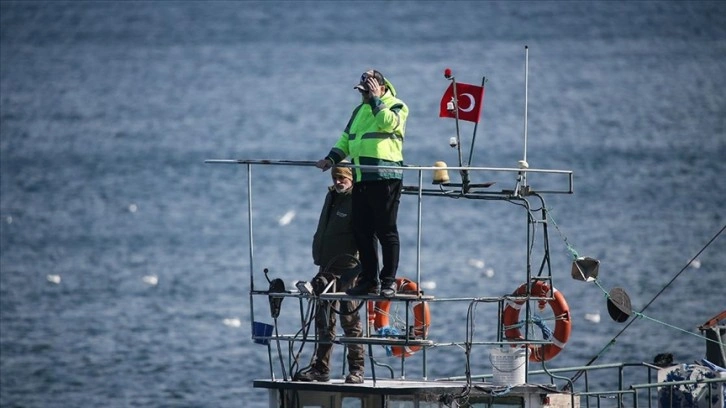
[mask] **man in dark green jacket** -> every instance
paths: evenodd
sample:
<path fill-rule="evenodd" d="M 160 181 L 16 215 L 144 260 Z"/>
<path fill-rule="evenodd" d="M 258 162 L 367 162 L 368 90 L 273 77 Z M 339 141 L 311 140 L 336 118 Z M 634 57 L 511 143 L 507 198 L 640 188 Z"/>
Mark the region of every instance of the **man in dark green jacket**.
<path fill-rule="evenodd" d="M 315 290 L 322 290 L 321 286 L 335 280 L 334 292 L 342 292 L 349 288 L 354 281 L 357 265 L 357 248 L 352 228 L 352 173 L 350 168 L 336 166 L 332 171 L 334 185 L 329 188 L 313 239 L 312 252 L 314 263 L 319 266 L 319 270 L 312 282 L 317 282 Z M 301 381 L 329 381 L 332 341 L 335 337 L 336 314 L 340 314 L 341 325 L 346 337 L 362 337 L 362 326 L 358 307 L 359 301 L 344 301 L 324 302 L 320 301 L 316 310 L 315 325 L 318 338 L 314 360 L 310 368 L 295 375 L 294 380 Z M 349 344 L 347 356 L 349 371 L 345 383 L 363 383 L 365 352 L 362 344 Z M 343 280 L 344 275 L 352 277 Z"/>
<path fill-rule="evenodd" d="M 397 98 L 394 86 L 377 69 L 363 72 L 359 84 L 354 87 L 362 94 L 362 102 L 354 110 L 343 133 L 326 157 L 317 162 L 316 166 L 325 171 L 349 156 L 354 165 L 383 166 L 387 167 L 355 169 L 353 193 L 353 218 L 356 241 L 360 254 L 362 272 L 356 285 L 346 292 L 351 295 L 378 294 L 380 283 L 380 294 L 388 297 L 396 295 L 395 281 L 399 261 L 400 245 L 397 224 L 397 216 L 402 186 L 403 170 L 395 167 L 403 167 L 403 145 L 408 108 L 404 102 Z M 381 245 L 382 267 L 379 275 L 378 241 Z"/>

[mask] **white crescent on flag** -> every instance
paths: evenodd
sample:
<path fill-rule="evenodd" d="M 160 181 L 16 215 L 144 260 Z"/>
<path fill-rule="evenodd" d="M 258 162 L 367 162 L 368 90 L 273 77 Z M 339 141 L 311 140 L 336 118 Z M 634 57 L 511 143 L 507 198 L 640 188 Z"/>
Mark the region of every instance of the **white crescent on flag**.
<path fill-rule="evenodd" d="M 467 97 L 469 99 L 469 103 L 468 108 L 465 109 L 461 107 L 461 105 L 460 104 L 459 109 L 463 112 L 471 112 L 475 107 L 475 99 L 473 95 L 469 93 L 464 93 L 459 96 L 463 97 Z"/>

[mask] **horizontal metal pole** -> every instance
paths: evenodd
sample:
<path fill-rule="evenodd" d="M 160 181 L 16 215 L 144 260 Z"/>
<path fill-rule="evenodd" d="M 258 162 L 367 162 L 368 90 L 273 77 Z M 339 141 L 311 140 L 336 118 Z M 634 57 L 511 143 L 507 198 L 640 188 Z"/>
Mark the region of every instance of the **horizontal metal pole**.
<path fill-rule="evenodd" d="M 387 297 L 380 295 L 373 295 L 369 294 L 365 295 L 348 295 L 343 292 L 339 292 L 317 295 L 313 295 L 296 291 L 277 292 L 259 291 L 251 291 L 251 295 L 257 295 L 268 296 L 271 298 L 285 298 L 289 297 L 305 299 L 334 300 L 378 300 L 401 301 L 431 301 L 435 300 L 433 296 L 400 293 L 391 297 Z"/>
<path fill-rule="evenodd" d="M 412 294 L 397 294 L 391 297 L 387 297 L 380 295 L 348 295 L 344 293 L 329 293 L 327 294 L 322 294 L 318 296 L 320 300 L 380 300 L 393 301 L 397 300 L 402 301 L 429 301 L 435 298 L 432 296 L 428 296 Z"/>
<path fill-rule="evenodd" d="M 284 298 L 289 297 L 305 299 L 336 300 L 379 300 L 402 301 L 418 301 L 443 302 L 464 301 L 485 303 L 490 302 L 509 301 L 522 303 L 527 300 L 536 301 L 549 301 L 555 299 L 551 297 L 542 297 L 519 295 L 510 295 L 491 297 L 483 297 L 441 298 L 437 298 L 431 295 L 401 294 L 397 294 L 391 297 L 387 297 L 380 295 L 350 295 L 340 292 L 322 294 L 317 296 L 296 291 L 279 292 L 257 291 L 251 291 L 251 295 L 257 295 L 268 296 L 272 298 Z"/>
<path fill-rule="evenodd" d="M 726 376 L 721 378 L 700 379 L 696 380 L 670 381 L 655 383 L 635 384 L 630 386 L 631 389 L 638 389 L 658 387 L 663 387 L 683 385 L 703 384 L 708 383 L 726 383 Z"/>
<path fill-rule="evenodd" d="M 383 169 L 406 170 L 425 170 L 429 171 L 446 170 L 488 171 L 496 172 L 533 173 L 572 174 L 573 170 L 537 169 L 530 169 L 491 167 L 463 167 L 449 166 L 445 167 L 427 166 L 408 165 L 402 166 L 391 166 L 357 165 L 347 164 L 338 164 L 342 167 L 365 169 Z M 248 164 L 271 165 L 306 166 L 314 166 L 318 161 L 290 160 L 247 159 L 207 159 L 204 163 L 215 164 Z"/>
<path fill-rule="evenodd" d="M 362 344 L 381 345 L 404 346 L 433 346 L 434 342 L 430 340 L 408 339 L 399 339 L 387 337 L 340 337 L 335 340 L 342 344 Z"/>
<path fill-rule="evenodd" d="M 207 159 L 204 163 L 215 164 L 248 164 L 271 165 L 305 166 L 315 166 L 316 161 L 290 160 L 279 160 L 257 159 Z"/>
<path fill-rule="evenodd" d="M 583 370 L 588 371 L 592 371 L 604 369 L 608 369 L 621 368 L 625 366 L 640 366 L 640 364 L 612 363 L 608 364 L 587 366 L 579 366 L 560 368 L 550 368 L 546 371 L 542 370 L 530 370 L 528 375 L 549 375 L 549 373 L 565 373 Z M 471 379 L 491 377 L 493 374 L 479 374 L 475 375 L 471 375 Z M 455 376 L 445 378 L 454 380 L 467 378 L 463 376 Z M 437 345 L 441 345 L 438 342 Z"/>

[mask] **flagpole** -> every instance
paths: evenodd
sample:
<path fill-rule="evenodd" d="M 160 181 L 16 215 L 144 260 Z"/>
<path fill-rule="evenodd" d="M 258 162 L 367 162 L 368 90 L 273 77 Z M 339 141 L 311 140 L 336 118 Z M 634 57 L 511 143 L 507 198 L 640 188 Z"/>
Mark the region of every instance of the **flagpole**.
<path fill-rule="evenodd" d="M 447 68 L 445 71 L 445 77 L 452 81 L 453 99 L 456 128 L 456 141 L 458 156 L 459 167 L 463 167 L 459 122 L 459 112 L 458 95 L 455 77 L 451 74 L 451 70 Z M 463 192 L 467 193 L 469 189 L 469 185 L 468 170 L 460 170 L 460 174 L 462 178 L 462 184 Z"/>
<path fill-rule="evenodd" d="M 459 116 L 459 112 L 458 95 L 455 77 L 453 75 L 451 78 L 453 86 L 453 91 L 455 114 L 456 131 L 457 147 L 458 153 L 459 167 L 462 167 L 462 162 L 461 143 L 460 139 Z"/>
<path fill-rule="evenodd" d="M 467 164 L 469 166 L 471 165 L 476 137 L 478 125 L 478 120 L 475 124 L 473 132 L 472 142 L 471 144 L 469 158 Z M 486 77 L 484 76 L 483 75 L 482 80 L 481 87 L 484 88 L 486 81 Z M 483 99 L 479 103 L 483 103 Z"/>

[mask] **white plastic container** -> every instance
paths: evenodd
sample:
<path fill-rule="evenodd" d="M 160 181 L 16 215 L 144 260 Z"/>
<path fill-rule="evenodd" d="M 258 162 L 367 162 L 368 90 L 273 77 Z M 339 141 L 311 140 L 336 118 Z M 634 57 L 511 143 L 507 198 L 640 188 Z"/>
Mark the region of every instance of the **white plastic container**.
<path fill-rule="evenodd" d="M 526 381 L 526 367 L 527 357 L 526 348 L 522 347 L 506 347 L 492 347 L 490 351 L 490 361 L 492 366 L 493 382 L 494 385 L 510 386 L 524 384 Z"/>

